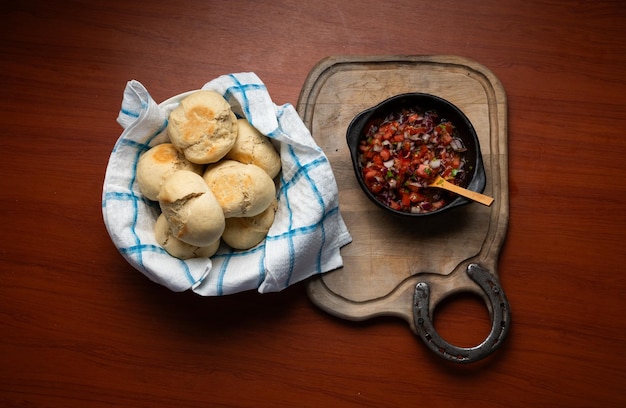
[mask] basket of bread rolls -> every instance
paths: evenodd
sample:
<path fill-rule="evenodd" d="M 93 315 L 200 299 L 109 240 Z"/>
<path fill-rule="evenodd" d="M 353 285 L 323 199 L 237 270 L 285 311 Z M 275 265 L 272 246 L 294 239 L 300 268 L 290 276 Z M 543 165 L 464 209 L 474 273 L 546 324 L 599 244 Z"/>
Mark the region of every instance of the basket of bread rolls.
<path fill-rule="evenodd" d="M 176 291 L 191 289 L 202 295 L 222 295 L 256 288 L 261 292 L 279 291 L 309 276 L 337 268 L 342 264 L 339 248 L 351 240 L 338 209 L 336 183 L 324 154 L 316 145 L 290 105 L 279 107 L 273 104 L 262 82 L 254 74 L 220 77 L 198 90 L 180 94 L 160 104 L 153 101 L 144 86 L 136 81 L 129 82 L 118 121 L 125 129 L 114 149 L 108 164 L 103 195 L 103 211 L 105 223 L 114 243 L 129 262 L 151 279 Z M 293 179 L 287 180 L 282 173 L 283 163 Z M 320 203 L 318 211 L 310 208 L 314 199 Z M 266 128 L 264 133 L 253 124 L 254 120 Z M 297 225 L 301 215 L 308 225 Z M 265 125 L 274 121 L 277 131 Z M 255 87 L 245 88 L 244 83 L 256 83 Z M 290 157 L 283 160 L 281 151 Z M 294 187 L 306 181 L 309 185 Z M 274 234 L 267 237 L 274 225 Z M 276 226 L 277 212 L 281 218 Z M 284 116 L 289 120 L 281 125 Z M 317 166 L 307 164 L 308 159 Z"/>
<path fill-rule="evenodd" d="M 276 208 L 276 191 L 274 179 L 279 173 L 281 165 L 279 153 L 268 138 L 250 125 L 246 119 L 236 117 L 227 101 L 219 93 L 209 90 L 194 92 L 180 101 L 180 105 L 170 112 L 167 129 L 171 141 L 155 145 L 140 156 L 137 166 L 137 181 L 140 192 L 147 198 L 159 203 L 161 213 L 155 224 L 156 241 L 172 256 L 182 259 L 213 256 L 219 247 L 221 239 L 234 249 L 249 249 L 257 245 L 265 238 L 274 219 Z"/>

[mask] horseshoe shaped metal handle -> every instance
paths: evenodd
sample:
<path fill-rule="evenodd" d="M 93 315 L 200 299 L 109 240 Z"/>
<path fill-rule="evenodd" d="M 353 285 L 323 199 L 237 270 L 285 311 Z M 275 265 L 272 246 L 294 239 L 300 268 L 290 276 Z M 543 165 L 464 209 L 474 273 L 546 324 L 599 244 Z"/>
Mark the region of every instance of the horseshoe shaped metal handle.
<path fill-rule="evenodd" d="M 510 313 L 508 301 L 497 279 L 486 269 L 477 264 L 470 264 L 467 268 L 467 274 L 484 292 L 490 304 L 490 308 L 492 325 L 490 333 L 484 341 L 475 347 L 460 347 L 450 344 L 439 335 L 434 327 L 432 319 L 432 312 L 429 308 L 431 290 L 428 283 L 424 282 L 417 283 L 414 294 L 413 316 L 416 329 L 418 334 L 428 347 L 444 359 L 458 363 L 470 363 L 483 359 L 495 351 L 500 345 L 508 333 L 510 322 Z"/>

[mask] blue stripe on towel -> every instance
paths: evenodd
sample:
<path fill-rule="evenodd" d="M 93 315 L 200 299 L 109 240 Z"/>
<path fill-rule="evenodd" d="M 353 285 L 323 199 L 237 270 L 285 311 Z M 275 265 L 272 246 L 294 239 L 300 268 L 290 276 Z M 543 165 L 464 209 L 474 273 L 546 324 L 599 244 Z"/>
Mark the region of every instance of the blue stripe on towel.
<path fill-rule="evenodd" d="M 322 195 L 317 187 L 315 183 L 310 176 L 308 172 L 310 166 L 306 166 L 306 169 L 303 173 L 303 177 L 305 177 L 308 181 L 322 210 L 322 220 L 319 224 L 321 236 L 321 242 L 320 249 L 318 252 L 317 265 L 316 270 L 318 273 L 321 269 L 321 259 L 322 249 L 324 248 L 326 239 L 326 233 L 323 220 L 326 216 L 326 206 L 323 199 Z M 315 160 L 314 162 L 326 162 L 326 160 Z"/>
<path fill-rule="evenodd" d="M 263 265 L 264 265 L 265 242 L 255 247 L 247 250 L 240 250 L 236 251 L 231 248 L 228 248 L 228 252 L 221 252 L 213 255 L 212 259 L 216 261 L 221 259 L 222 263 L 218 275 L 216 287 L 216 291 L 217 295 L 222 296 L 225 276 L 231 259 L 244 256 L 261 251 L 262 255 L 260 261 L 260 269 L 263 270 L 260 282 L 262 282 L 265 274 Z"/>
<path fill-rule="evenodd" d="M 132 176 L 128 186 L 129 191 L 133 191 L 133 186 L 135 182 L 137 174 L 137 164 L 142 153 L 147 150 L 150 143 L 153 139 L 165 129 L 167 125 L 167 121 L 165 121 L 160 128 L 148 138 L 147 143 L 143 145 L 139 144 L 137 145 L 142 147 L 138 148 L 133 161 L 132 170 Z M 133 210 L 133 220 L 130 227 L 131 232 L 137 245 L 141 245 L 141 240 L 136 231 L 138 216 L 138 201 L 134 199 L 132 200 Z M 137 258 L 136 259 L 140 266 L 145 269 L 143 262 L 143 255 L 141 251 L 136 254 Z"/>
<path fill-rule="evenodd" d="M 292 146 L 289 146 L 288 150 L 289 154 L 298 167 L 298 171 L 294 175 L 288 184 L 292 184 L 300 178 L 306 179 L 314 193 L 321 210 L 322 214 L 326 215 L 326 207 L 323 198 L 316 185 L 309 173 L 310 170 L 317 167 L 322 164 L 327 162 L 326 157 L 319 158 L 305 165 L 301 163 Z M 323 222 L 321 222 L 317 225 L 320 227 L 322 236 L 321 244 L 321 248 L 323 248 L 325 241 L 325 232 Z M 291 267 L 286 281 L 286 287 L 290 285 L 290 283 L 293 271 L 293 267 Z M 289 241 L 290 251 L 293 251 L 293 237 L 290 237 Z M 318 257 L 317 271 L 321 270 L 321 258 Z M 288 190 L 289 186 L 286 187 Z"/>
<path fill-rule="evenodd" d="M 167 126 L 167 121 L 166 119 L 146 141 L 142 143 L 124 138 L 120 138 L 114 147 L 113 152 L 116 152 L 120 147 L 124 146 L 136 149 L 132 164 L 132 175 L 127 186 L 129 193 L 110 193 L 105 195 L 105 202 L 102 206 L 106 206 L 106 200 L 111 199 L 122 199 L 130 201 L 132 208 L 132 220 L 130 229 L 135 245 L 128 248 L 120 248 L 120 250 L 132 256 L 145 271 L 143 263 L 143 251 L 136 249 L 144 247 L 136 231 L 138 216 L 138 203 L 140 199 L 137 195 L 133 194 L 133 188 L 136 178 L 136 172 L 139 156 L 150 148 L 150 144 L 158 135 L 164 131 Z M 193 278 L 190 279 L 193 283 Z"/>
<path fill-rule="evenodd" d="M 216 292 L 217 292 L 217 295 L 222 296 L 223 294 L 223 285 L 224 279 L 229 262 L 232 257 L 232 250 L 230 254 L 230 256 L 225 256 L 225 258 L 220 269 L 218 276 Z"/>
<path fill-rule="evenodd" d="M 291 233 L 293 230 L 293 212 L 291 207 L 289 198 L 287 193 L 288 187 L 287 183 L 281 175 L 281 190 L 285 193 L 281 196 L 284 197 L 286 207 L 288 210 L 289 217 L 288 218 L 288 232 L 283 235 L 287 238 L 289 257 L 289 262 L 287 282 L 289 281 L 291 276 L 293 272 L 295 260 L 295 250 L 293 240 L 293 236 Z"/>
<path fill-rule="evenodd" d="M 259 260 L 259 271 L 260 271 L 259 275 L 259 279 L 257 283 L 257 287 L 260 286 L 265 279 L 266 275 L 265 268 L 265 253 L 266 255 L 265 248 L 265 242 L 262 244 L 263 250 L 262 254 Z"/>
<path fill-rule="evenodd" d="M 250 104 L 247 92 L 253 90 L 266 90 L 265 84 L 242 84 L 235 75 L 231 74 L 227 76 L 236 84 L 234 86 L 228 87 L 224 93 L 225 100 L 228 100 L 233 97 L 235 92 L 241 97 L 242 103 L 240 103 L 246 117 L 250 120 L 252 116 L 250 110 Z M 255 124 L 251 123 L 253 126 Z"/>
<path fill-rule="evenodd" d="M 156 206 L 157 203 L 146 198 L 142 196 L 137 195 L 132 192 L 109 192 L 105 194 L 105 198 L 102 203 L 103 207 L 105 206 L 107 201 L 111 201 L 115 200 L 122 201 L 127 201 L 136 200 L 141 201 L 150 206 Z"/>
<path fill-rule="evenodd" d="M 126 109 L 125 110 L 123 106 L 122 109 L 119 111 L 123 114 L 130 117 L 137 118 L 140 116 L 140 112 L 131 111 Z"/>
<path fill-rule="evenodd" d="M 324 206 L 322 198 L 314 183 L 308 174 L 309 170 L 318 167 L 327 163 L 326 158 L 318 158 L 306 164 L 298 163 L 300 167 L 292 177 L 289 181 L 285 181 L 284 190 L 290 189 L 292 185 L 296 183 L 300 178 L 304 177 L 311 183 L 314 190 L 317 194 L 316 195 L 317 200 L 321 203 L 322 210 L 324 210 Z M 292 151 L 292 156 L 297 157 Z"/>
<path fill-rule="evenodd" d="M 236 274 L 240 272 L 239 265 L 246 265 L 246 269 L 259 269 L 243 277 L 246 286 L 263 285 L 278 289 L 277 285 L 287 287 L 296 280 L 301 279 L 300 262 L 296 251 L 301 246 L 312 253 L 306 255 L 307 265 L 301 265 L 308 273 L 321 273 L 326 245 L 330 244 L 339 210 L 336 202 L 326 196 L 324 188 L 318 183 L 326 181 L 330 163 L 319 147 L 305 139 L 292 145 L 282 145 L 285 156 L 283 164 L 293 166 L 287 177 L 281 171 L 278 195 L 282 214 L 281 233 L 266 237 L 263 243 L 247 251 L 232 250 L 224 246 L 212 258 L 213 269 L 209 276 L 202 263 L 174 259 L 151 238 L 146 237 L 143 225 L 146 217 L 151 217 L 158 212 L 157 204 L 145 198 L 136 189 L 136 168 L 141 154 L 150 149 L 155 140 L 168 126 L 164 116 L 143 114 L 155 106 L 150 98 L 140 89 L 133 104 L 123 104 L 120 114 L 121 122 L 128 124 L 148 119 L 150 137 L 130 132 L 135 140 L 121 137 L 113 148 L 113 153 L 124 156 L 124 166 L 133 173 L 124 175 L 123 185 L 117 185 L 114 191 L 106 190 L 102 200 L 103 210 L 109 200 L 119 202 L 109 207 L 107 215 L 112 219 L 118 215 L 113 213 L 119 209 L 125 220 L 125 230 L 119 232 L 126 246 L 119 251 L 139 269 L 156 280 L 171 279 L 151 270 L 161 258 L 168 258 L 167 265 L 174 269 L 171 283 L 178 288 L 184 287 L 187 280 L 194 289 L 204 279 L 210 281 L 209 293 L 221 296 L 236 291 L 237 282 L 241 281 Z M 229 103 L 238 105 L 237 114 L 242 115 L 254 126 L 258 123 L 264 132 L 276 126 L 267 136 L 283 143 L 290 140 L 290 132 L 306 135 L 307 130 L 290 116 L 296 111 L 290 103 L 278 107 L 269 99 L 266 86 L 251 74 L 230 74 L 218 86 Z M 266 249 L 269 245 L 278 246 L 287 258 L 281 260 L 279 276 L 266 276 L 272 269 L 270 261 L 266 270 L 266 266 Z M 277 115 L 277 122 L 264 117 L 268 109 Z M 312 213 L 302 217 L 295 213 L 296 207 Z M 262 107 L 260 111 L 250 105 L 258 101 Z M 301 201 L 300 192 L 307 196 L 306 202 Z"/>
<path fill-rule="evenodd" d="M 272 241 L 278 241 L 286 239 L 290 237 L 301 236 L 309 234 L 317 230 L 320 226 L 329 216 L 333 215 L 338 212 L 338 207 L 330 208 L 317 223 L 293 229 L 277 235 L 268 235 L 265 240 Z"/>
<path fill-rule="evenodd" d="M 161 246 L 149 244 L 144 244 L 130 247 L 120 248 L 121 254 L 135 255 L 139 253 L 150 252 L 161 254 L 169 256 L 169 255 Z M 193 285 L 197 282 L 192 275 L 186 262 L 179 260 L 180 264 L 184 271 L 186 277 L 189 282 Z"/>

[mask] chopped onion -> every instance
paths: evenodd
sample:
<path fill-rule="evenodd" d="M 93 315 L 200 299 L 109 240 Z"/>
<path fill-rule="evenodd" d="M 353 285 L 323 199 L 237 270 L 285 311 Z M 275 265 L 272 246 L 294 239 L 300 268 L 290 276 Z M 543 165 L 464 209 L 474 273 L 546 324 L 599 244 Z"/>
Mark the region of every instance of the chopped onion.
<path fill-rule="evenodd" d="M 433 111 L 418 115 L 420 119 L 408 121 L 419 109 L 405 109 L 392 113 L 377 127 L 369 127 L 368 138 L 361 141 L 362 163 L 364 167 L 363 174 L 367 176 L 366 182 L 370 191 L 376 190 L 375 196 L 382 203 L 402 211 L 414 213 L 421 213 L 433 211 L 441 207 L 447 197 L 442 196 L 438 190 L 421 190 L 427 187 L 432 175 L 445 172 L 451 182 L 457 183 L 465 180 L 466 176 L 463 166 L 467 169 L 466 160 L 460 152 L 467 151 L 462 140 L 457 136 L 448 135 L 441 123 L 446 122 L 440 120 Z M 382 138 L 390 136 L 386 133 L 391 131 L 393 138 L 387 140 Z M 408 192 L 410 205 L 404 203 Z M 459 168 L 451 169 L 453 163 Z M 445 136 L 446 141 L 441 140 Z"/>
<path fill-rule="evenodd" d="M 464 151 L 465 149 L 465 148 L 461 140 L 460 139 L 455 137 L 455 139 L 454 137 L 450 143 L 450 144 L 453 150 L 457 151 Z"/>
<path fill-rule="evenodd" d="M 407 181 L 405 184 L 408 186 L 416 188 L 425 187 L 423 186 L 426 186 L 421 183 L 416 181 Z"/>

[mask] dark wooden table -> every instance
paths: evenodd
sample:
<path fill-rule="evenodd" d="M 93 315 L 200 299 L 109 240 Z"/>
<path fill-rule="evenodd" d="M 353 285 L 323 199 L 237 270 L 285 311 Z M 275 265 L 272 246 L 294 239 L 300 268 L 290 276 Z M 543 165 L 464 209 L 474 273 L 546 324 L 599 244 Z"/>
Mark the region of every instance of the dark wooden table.
<path fill-rule="evenodd" d="M 329 406 L 616 407 L 626 405 L 626 275 L 625 271 L 626 183 L 623 175 L 626 152 L 626 13 L 620 1 L 364 1 L 152 1 L 22 1 L 0 6 L 0 157 L 0 327 L 0 405 L 10 407 L 200 407 Z M 359 323 L 337 319 L 316 308 L 307 297 L 303 282 L 275 294 L 244 293 L 220 298 L 203 298 L 189 292 L 175 293 L 153 283 L 126 263 L 111 242 L 102 220 L 101 195 L 105 166 L 121 128 L 115 121 L 127 80 L 141 80 L 158 102 L 223 74 L 253 70 L 266 84 L 276 104 L 296 103 L 308 73 L 321 59 L 333 55 L 443 55 L 465 56 L 487 66 L 501 81 L 508 96 L 510 212 L 508 235 L 499 260 L 499 274 L 512 308 L 513 324 L 504 346 L 492 357 L 472 365 L 450 364 L 431 353 L 399 319 L 381 318 Z M 473 296 L 462 296 L 438 309 L 436 321 L 440 332 L 461 345 L 481 340 L 490 325 L 485 305 Z"/>

